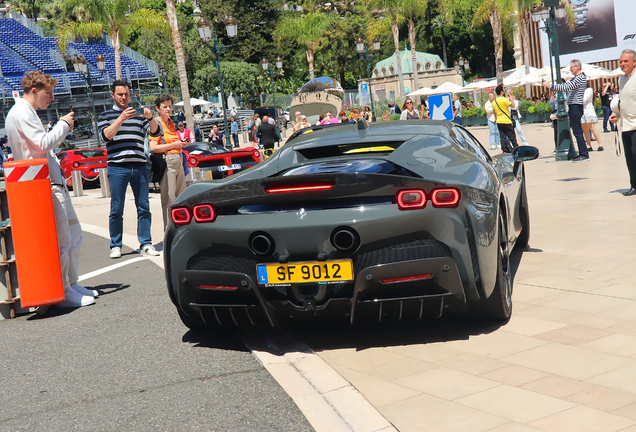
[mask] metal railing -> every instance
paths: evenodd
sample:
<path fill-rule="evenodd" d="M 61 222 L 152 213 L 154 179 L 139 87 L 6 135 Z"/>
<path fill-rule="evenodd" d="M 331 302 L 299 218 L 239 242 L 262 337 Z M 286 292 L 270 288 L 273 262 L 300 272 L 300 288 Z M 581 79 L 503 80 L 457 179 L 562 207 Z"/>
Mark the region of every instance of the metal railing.
<path fill-rule="evenodd" d="M 66 72 L 67 72 L 67 68 L 66 63 L 60 53 L 52 49 L 49 49 L 49 55 L 51 60 L 56 63 Z"/>
<path fill-rule="evenodd" d="M 41 37 L 43 37 L 43 29 L 38 25 L 23 15 L 13 10 L 9 10 L 9 17 L 18 21 L 24 26 L 28 28 L 35 33 Z"/>

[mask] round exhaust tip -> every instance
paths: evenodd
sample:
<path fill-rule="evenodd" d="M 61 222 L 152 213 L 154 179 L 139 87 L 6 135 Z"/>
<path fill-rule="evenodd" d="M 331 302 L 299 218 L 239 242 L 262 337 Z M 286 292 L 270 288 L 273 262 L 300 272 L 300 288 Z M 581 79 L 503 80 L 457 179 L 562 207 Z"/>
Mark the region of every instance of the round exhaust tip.
<path fill-rule="evenodd" d="M 358 246 L 360 242 L 359 236 L 356 231 L 351 228 L 347 227 L 338 227 L 332 231 L 330 238 L 332 245 L 338 250 L 343 252 L 347 252 L 355 250 Z"/>
<path fill-rule="evenodd" d="M 274 250 L 274 242 L 272 238 L 268 234 L 264 233 L 256 233 L 251 236 L 251 238 L 249 242 L 250 248 L 255 255 L 264 256 L 268 256 L 272 254 Z"/>

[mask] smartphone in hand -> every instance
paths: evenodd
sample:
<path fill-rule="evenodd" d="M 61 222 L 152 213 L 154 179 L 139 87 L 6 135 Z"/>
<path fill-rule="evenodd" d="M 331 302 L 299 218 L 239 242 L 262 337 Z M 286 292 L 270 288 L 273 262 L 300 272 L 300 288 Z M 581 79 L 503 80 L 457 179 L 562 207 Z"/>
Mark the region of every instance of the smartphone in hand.
<path fill-rule="evenodd" d="M 135 108 L 135 110 L 136 114 L 142 116 L 144 112 L 144 108 L 142 107 L 140 108 Z"/>

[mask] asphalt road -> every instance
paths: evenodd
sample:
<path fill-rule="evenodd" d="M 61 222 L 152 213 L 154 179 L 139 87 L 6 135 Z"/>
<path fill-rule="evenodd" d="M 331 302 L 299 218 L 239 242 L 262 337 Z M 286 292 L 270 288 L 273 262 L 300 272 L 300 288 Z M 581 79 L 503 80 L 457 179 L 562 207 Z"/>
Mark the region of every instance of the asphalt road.
<path fill-rule="evenodd" d="M 0 390 L 0 431 L 59 431 L 70 430 L 129 431 L 300 431 L 313 430 L 296 405 L 245 347 L 236 333 L 208 336 L 201 336 L 190 331 L 181 323 L 166 291 L 163 271 L 145 259 L 84 281 L 84 285 L 102 293 L 95 305 L 74 310 L 52 308 L 41 318 L 31 315 L 0 321 L 0 359 L 3 368 Z M 82 274 L 140 256 L 125 247 L 121 261 L 108 259 L 108 240 L 85 233 L 80 270 Z"/>

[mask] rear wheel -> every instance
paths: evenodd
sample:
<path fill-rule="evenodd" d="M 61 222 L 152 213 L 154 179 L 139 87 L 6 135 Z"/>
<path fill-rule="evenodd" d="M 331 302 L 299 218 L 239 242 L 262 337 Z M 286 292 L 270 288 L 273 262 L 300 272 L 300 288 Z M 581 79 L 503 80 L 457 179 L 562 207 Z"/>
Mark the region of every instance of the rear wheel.
<path fill-rule="evenodd" d="M 510 318 L 512 310 L 512 281 L 510 265 L 510 248 L 506 226 L 503 212 L 500 209 L 498 221 L 498 268 L 496 281 L 494 289 L 489 298 L 483 300 L 481 310 L 483 319 L 490 321 L 502 321 Z"/>
<path fill-rule="evenodd" d="M 525 176 L 524 176 L 522 185 L 521 190 L 521 197 L 519 209 L 519 215 L 522 229 L 517 239 L 515 244 L 515 248 L 523 248 L 527 246 L 529 242 L 530 234 L 530 221 L 528 207 L 528 203 L 526 191 Z"/>

